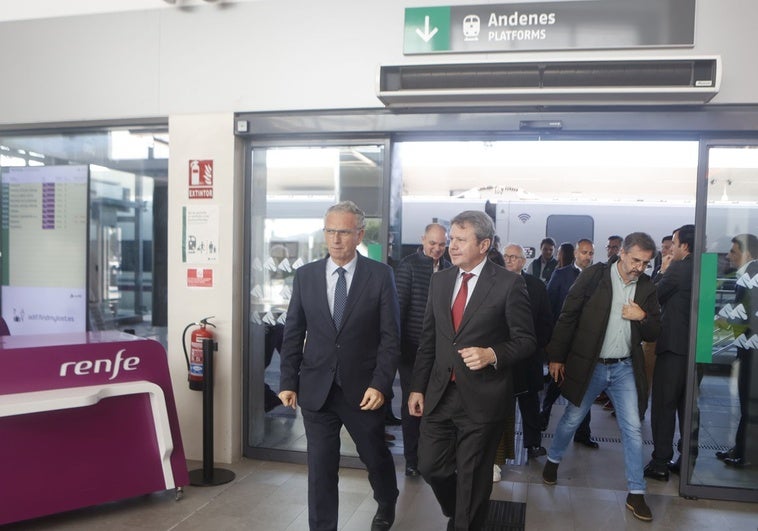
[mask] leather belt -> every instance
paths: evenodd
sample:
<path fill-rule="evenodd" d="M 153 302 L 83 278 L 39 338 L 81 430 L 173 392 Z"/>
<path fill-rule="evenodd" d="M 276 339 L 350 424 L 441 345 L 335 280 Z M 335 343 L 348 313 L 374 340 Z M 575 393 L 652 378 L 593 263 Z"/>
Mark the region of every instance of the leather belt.
<path fill-rule="evenodd" d="M 626 356 L 628 357 L 618 358 L 600 358 L 598 359 L 598 363 L 606 365 L 614 364 L 620 362 L 624 361 L 630 358 L 630 356 Z"/>

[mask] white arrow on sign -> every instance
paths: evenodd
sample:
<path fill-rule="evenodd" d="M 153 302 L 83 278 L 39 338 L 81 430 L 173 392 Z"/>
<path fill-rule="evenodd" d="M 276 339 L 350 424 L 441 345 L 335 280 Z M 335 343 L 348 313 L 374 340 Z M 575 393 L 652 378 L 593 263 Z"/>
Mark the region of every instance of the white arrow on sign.
<path fill-rule="evenodd" d="M 425 42 L 429 42 L 438 31 L 437 27 L 433 28 L 430 33 L 430 17 L 425 15 L 425 27 L 423 33 L 420 28 L 416 28 L 416 32 Z"/>

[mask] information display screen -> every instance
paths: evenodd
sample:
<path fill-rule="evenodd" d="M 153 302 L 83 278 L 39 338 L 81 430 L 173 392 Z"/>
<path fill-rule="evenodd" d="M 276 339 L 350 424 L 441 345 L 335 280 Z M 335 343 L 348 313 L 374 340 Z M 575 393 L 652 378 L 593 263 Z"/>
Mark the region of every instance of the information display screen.
<path fill-rule="evenodd" d="M 0 191 L 2 215 L 0 232 L 2 293 L 2 315 L 13 335 L 86 331 L 86 284 L 88 205 L 88 166 L 40 166 L 6 168 L 2 174 L 2 187 Z"/>

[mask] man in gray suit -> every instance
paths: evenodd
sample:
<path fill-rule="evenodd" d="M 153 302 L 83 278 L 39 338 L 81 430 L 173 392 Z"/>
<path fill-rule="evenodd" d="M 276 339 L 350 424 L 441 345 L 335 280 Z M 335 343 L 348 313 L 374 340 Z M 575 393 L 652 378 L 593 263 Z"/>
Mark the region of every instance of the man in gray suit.
<path fill-rule="evenodd" d="M 520 276 L 496 265 L 487 259 L 494 235 L 494 226 L 490 217 L 479 211 L 464 211 L 451 220 L 449 252 L 454 267 L 439 272 L 432 276 L 408 405 L 411 415 L 422 416 L 419 443 L 419 471 L 432 488 L 444 514 L 449 517 L 448 529 L 480 530 L 485 522 L 492 485 L 492 466 L 507 412 L 513 408 L 512 365 L 529 356 L 537 349 L 525 280 Z"/>
<path fill-rule="evenodd" d="M 360 458 L 366 466 L 378 508 L 372 522 L 372 531 L 387 530 L 393 525 L 398 492 L 393 459 L 384 441 L 384 404 L 393 383 L 399 357 L 399 311 L 393 274 L 390 266 L 360 256 L 356 250 L 364 235 L 364 214 L 352 201 L 344 201 L 328 208 L 324 222 L 324 233 L 330 257 L 301 266 L 296 273 L 285 326 L 281 357 L 280 399 L 284 405 L 294 408 L 300 403 L 308 445 L 308 501 L 310 530 L 336 531 L 338 524 L 338 475 L 340 456 L 340 429 L 344 425 L 355 442 Z"/>

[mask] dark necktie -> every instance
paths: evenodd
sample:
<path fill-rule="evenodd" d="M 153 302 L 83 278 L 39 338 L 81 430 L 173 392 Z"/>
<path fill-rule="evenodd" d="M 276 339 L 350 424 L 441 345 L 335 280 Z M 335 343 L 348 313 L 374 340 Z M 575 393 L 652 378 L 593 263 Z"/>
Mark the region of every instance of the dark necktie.
<path fill-rule="evenodd" d="M 333 319 L 336 328 L 339 330 L 341 325 L 342 318 L 346 303 L 347 295 L 346 279 L 345 275 L 346 271 L 344 268 L 340 267 L 336 270 L 339 275 L 335 288 L 334 296 Z"/>
<path fill-rule="evenodd" d="M 451 311 L 454 330 L 457 331 L 462 319 L 468 295 L 468 281 L 474 276 L 473 273 L 463 273 L 462 280 L 460 288 L 453 303 Z"/>

